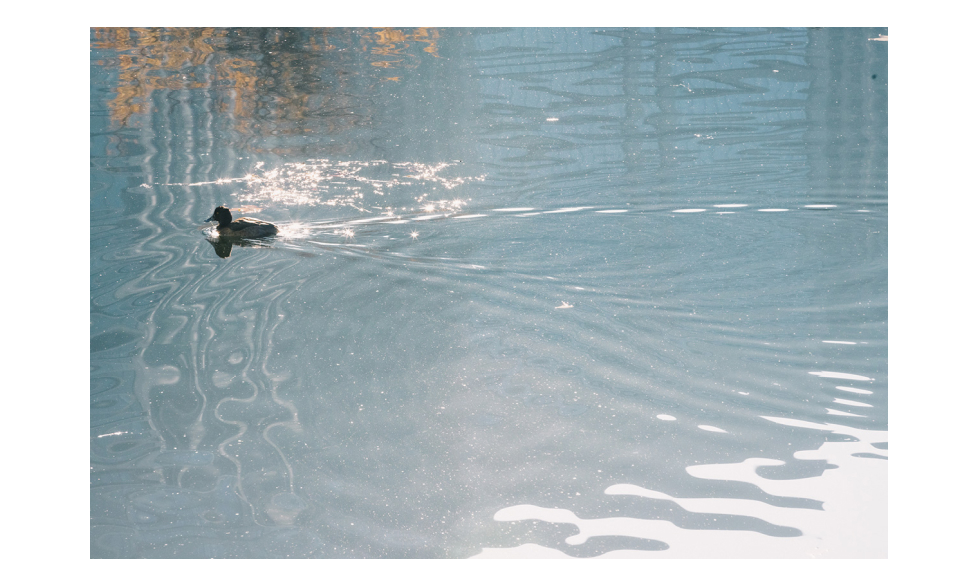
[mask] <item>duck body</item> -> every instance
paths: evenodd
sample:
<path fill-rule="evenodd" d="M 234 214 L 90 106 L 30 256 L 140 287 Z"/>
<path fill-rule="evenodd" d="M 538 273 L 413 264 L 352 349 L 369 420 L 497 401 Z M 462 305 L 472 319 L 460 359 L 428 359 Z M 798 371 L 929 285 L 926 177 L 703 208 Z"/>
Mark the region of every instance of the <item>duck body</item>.
<path fill-rule="evenodd" d="M 249 238 L 258 238 L 272 236 L 278 234 L 278 229 L 274 224 L 253 218 L 244 217 L 233 221 L 231 211 L 224 206 L 218 206 L 211 217 L 205 221 L 218 221 L 217 232 L 220 237 Z"/>

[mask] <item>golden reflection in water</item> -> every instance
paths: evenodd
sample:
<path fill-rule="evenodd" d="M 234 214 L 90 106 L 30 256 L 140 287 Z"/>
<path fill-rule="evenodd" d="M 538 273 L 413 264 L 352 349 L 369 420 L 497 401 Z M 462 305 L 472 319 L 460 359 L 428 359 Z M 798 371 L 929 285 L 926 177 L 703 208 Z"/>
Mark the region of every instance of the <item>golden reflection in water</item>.
<path fill-rule="evenodd" d="M 194 89 L 208 87 L 209 83 L 180 73 L 188 65 L 192 67 L 202 65 L 213 52 L 213 46 L 206 40 L 224 35 L 224 31 L 211 28 L 191 29 L 119 28 L 92 28 L 91 48 L 115 50 L 118 54 L 116 63 L 99 61 L 95 64 L 105 67 L 116 67 L 119 75 L 116 87 L 116 97 L 108 103 L 112 119 L 123 126 L 133 114 L 146 112 L 151 102 L 151 93 L 158 90 Z"/>
<path fill-rule="evenodd" d="M 142 126 L 141 117 L 152 112 L 155 93 L 183 90 L 206 90 L 212 112 L 229 117 L 235 130 L 243 135 L 300 134 L 316 131 L 336 132 L 353 126 L 356 118 L 349 115 L 350 77 L 377 70 L 379 81 L 399 81 L 403 78 L 393 70 L 418 68 L 424 55 L 438 59 L 439 29 L 425 28 L 403 29 L 253 29 L 237 32 L 233 29 L 211 28 L 120 28 L 92 27 L 90 48 L 104 50 L 109 54 L 93 63 L 114 73 L 114 96 L 107 103 L 111 120 L 118 126 Z M 305 122 L 313 118 L 321 128 L 312 128 Z"/>
<path fill-rule="evenodd" d="M 419 42 L 427 45 L 421 50 L 438 58 L 437 46 L 436 42 L 439 37 L 438 29 L 418 28 L 409 33 L 399 29 L 383 28 L 362 37 L 363 47 L 374 56 L 380 56 L 384 58 L 371 61 L 372 66 L 382 68 L 389 68 L 401 66 L 411 68 L 417 67 L 421 61 L 420 57 L 409 51 L 412 42 Z M 388 77 L 387 80 L 399 81 L 398 77 Z"/>

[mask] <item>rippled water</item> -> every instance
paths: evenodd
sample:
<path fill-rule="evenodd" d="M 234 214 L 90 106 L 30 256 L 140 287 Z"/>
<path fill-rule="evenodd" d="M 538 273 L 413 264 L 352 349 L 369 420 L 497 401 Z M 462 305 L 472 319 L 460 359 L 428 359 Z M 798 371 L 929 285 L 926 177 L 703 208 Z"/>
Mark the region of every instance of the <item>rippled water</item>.
<path fill-rule="evenodd" d="M 692 30 L 474 29 L 91 29 L 91 557 L 665 557 L 882 557 L 886 556 L 888 383 L 887 364 L 887 29 Z M 280 225 L 279 237 L 257 241 L 223 242 L 204 219 L 220 204 Z"/>

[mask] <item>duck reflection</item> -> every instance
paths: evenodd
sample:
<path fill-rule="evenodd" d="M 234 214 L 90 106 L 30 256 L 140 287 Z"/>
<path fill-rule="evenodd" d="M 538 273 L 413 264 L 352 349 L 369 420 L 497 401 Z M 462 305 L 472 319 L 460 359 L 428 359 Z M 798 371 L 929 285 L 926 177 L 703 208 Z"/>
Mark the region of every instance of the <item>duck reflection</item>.
<path fill-rule="evenodd" d="M 268 243 L 264 243 L 260 240 L 244 240 L 240 238 L 232 237 L 219 236 L 215 237 L 208 237 L 207 240 L 212 246 L 218 257 L 227 258 L 230 256 L 233 246 L 248 247 L 269 247 Z M 269 240 L 267 237 L 261 240 Z"/>

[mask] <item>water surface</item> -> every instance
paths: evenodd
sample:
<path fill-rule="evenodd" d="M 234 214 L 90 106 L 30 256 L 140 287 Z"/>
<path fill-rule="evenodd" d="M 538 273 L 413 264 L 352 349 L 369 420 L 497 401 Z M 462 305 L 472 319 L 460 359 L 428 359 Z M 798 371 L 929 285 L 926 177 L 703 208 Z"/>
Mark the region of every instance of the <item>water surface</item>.
<path fill-rule="evenodd" d="M 91 556 L 136 558 L 179 557 L 885 557 L 887 497 L 887 39 L 887 29 L 91 29 Z M 204 219 L 221 204 L 281 226 L 275 240 L 232 242 L 218 240 Z"/>

